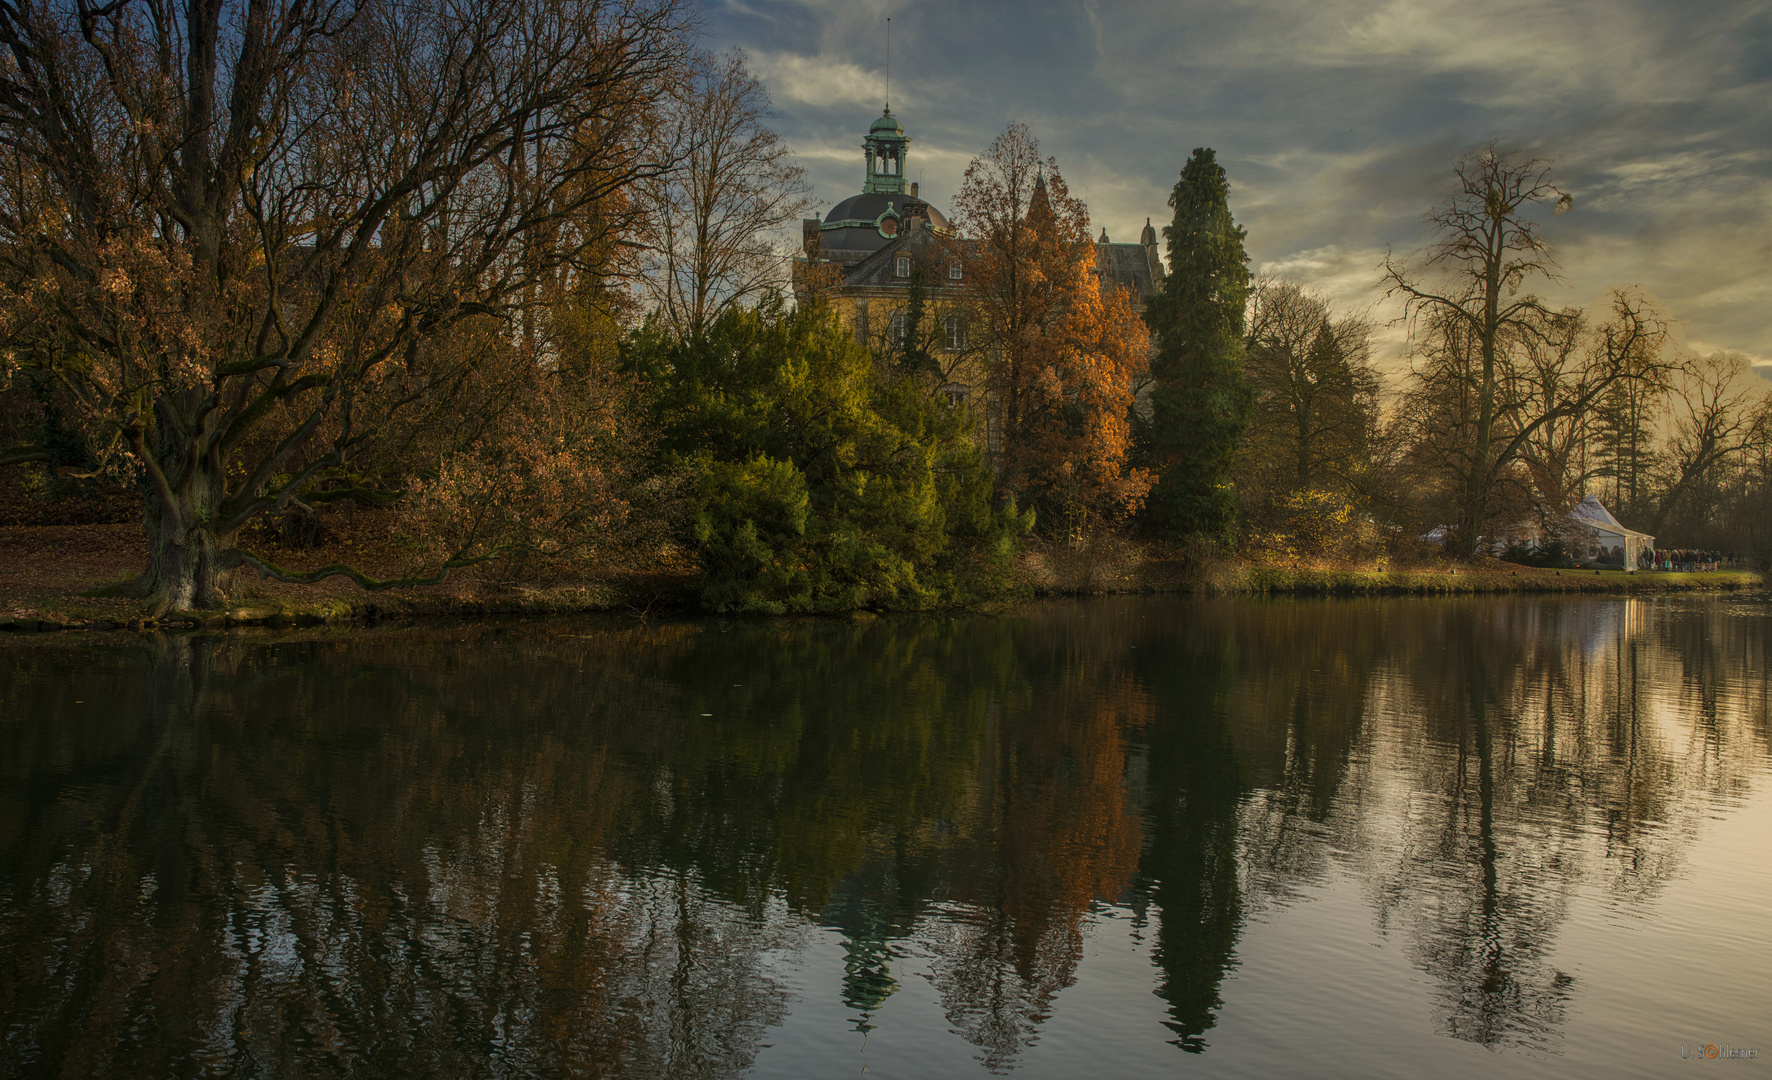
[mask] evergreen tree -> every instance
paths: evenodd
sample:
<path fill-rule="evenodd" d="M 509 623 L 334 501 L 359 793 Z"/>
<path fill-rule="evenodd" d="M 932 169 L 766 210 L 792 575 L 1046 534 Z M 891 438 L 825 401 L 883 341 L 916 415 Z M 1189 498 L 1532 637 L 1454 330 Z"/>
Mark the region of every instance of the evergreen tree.
<path fill-rule="evenodd" d="M 1235 224 L 1228 206 L 1228 182 L 1210 147 L 1192 153 L 1168 202 L 1175 210 L 1174 222 L 1166 228 L 1170 268 L 1163 291 L 1150 299 L 1144 316 L 1158 340 L 1151 366 L 1153 381 L 1150 457 L 1160 473 L 1146 512 L 1161 532 L 1175 539 L 1195 537 L 1228 542 L 1236 513 L 1236 496 L 1227 479 L 1234 451 L 1253 414 L 1254 393 L 1244 372 L 1244 321 L 1250 282 L 1242 228 Z"/>
<path fill-rule="evenodd" d="M 623 344 L 623 365 L 650 385 L 667 469 L 687 477 L 694 506 L 683 541 L 701 562 L 700 597 L 706 608 L 722 612 L 830 611 L 861 607 L 918 608 L 976 598 L 1002 588 L 1018 539 L 1033 523 L 1012 502 L 993 508 L 991 472 L 970 436 L 973 420 L 928 394 L 915 377 L 883 370 L 822 302 L 790 311 L 772 297 L 754 309 L 728 309 L 703 334 L 681 339 L 653 323 Z"/>
<path fill-rule="evenodd" d="M 927 313 L 925 277 L 921 260 L 917 260 L 914 264 L 909 280 L 909 297 L 905 315 L 904 331 L 897 343 L 898 363 L 903 374 L 940 376 L 940 366 L 931 354 L 929 337 L 926 332 Z"/>

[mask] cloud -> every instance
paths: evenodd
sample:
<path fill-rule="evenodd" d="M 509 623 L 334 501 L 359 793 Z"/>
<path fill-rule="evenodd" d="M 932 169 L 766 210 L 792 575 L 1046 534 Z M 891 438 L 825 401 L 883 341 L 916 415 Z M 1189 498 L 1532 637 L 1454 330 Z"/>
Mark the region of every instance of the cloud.
<path fill-rule="evenodd" d="M 1133 239 L 1147 216 L 1164 223 L 1168 191 L 1193 147 L 1213 146 L 1232 183 L 1232 203 L 1256 266 L 1286 268 L 1345 306 L 1373 303 L 1376 254 L 1413 252 L 1427 240 L 1421 215 L 1449 193 L 1450 164 L 1461 152 L 1486 142 L 1552 159 L 1577 200 L 1574 211 L 1545 225 L 1563 274 L 1541 289 L 1559 303 L 1592 299 L 1614 285 L 1639 285 L 1658 296 L 1685 336 L 1764 358 L 1772 352 L 1772 10 L 1758 0 L 1715 0 L 1699 7 L 1668 0 L 1488 0 L 1322 0 L 1306 5 L 1290 0 L 974 0 L 970 3 L 751 0 L 717 10 L 710 23 L 715 38 L 749 48 L 781 107 L 784 134 L 803 152 L 826 205 L 857 190 L 860 180 L 859 137 L 878 109 L 884 70 L 884 17 L 893 16 L 894 110 L 915 139 L 909 168 L 929 198 L 951 198 L 967 161 L 1012 119 L 1027 122 L 1114 239 Z"/>
<path fill-rule="evenodd" d="M 815 56 L 796 55 L 788 52 L 759 50 L 748 53 L 752 72 L 764 81 L 777 105 L 812 105 L 824 109 L 848 107 L 858 110 L 879 106 L 883 97 L 883 75 L 854 63 Z"/>

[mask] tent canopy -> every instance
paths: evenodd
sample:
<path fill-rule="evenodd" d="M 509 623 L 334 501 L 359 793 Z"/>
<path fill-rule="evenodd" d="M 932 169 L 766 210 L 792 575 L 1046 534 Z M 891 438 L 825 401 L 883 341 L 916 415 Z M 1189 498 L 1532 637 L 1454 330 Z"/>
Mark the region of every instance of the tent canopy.
<path fill-rule="evenodd" d="M 1640 553 L 1654 550 L 1654 536 L 1626 528 L 1590 493 L 1568 515 L 1570 519 L 1589 530 L 1607 546 L 1621 547 L 1626 570 L 1634 570 Z"/>

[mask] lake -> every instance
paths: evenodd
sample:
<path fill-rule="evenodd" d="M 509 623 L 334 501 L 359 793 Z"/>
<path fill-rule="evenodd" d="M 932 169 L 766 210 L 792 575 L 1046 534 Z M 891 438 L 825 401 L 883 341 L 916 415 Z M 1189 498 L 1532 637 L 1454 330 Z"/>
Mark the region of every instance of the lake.
<path fill-rule="evenodd" d="M 0 641 L 0 1075 L 810 1077 L 1662 1076 L 1690 1066 L 1758 1073 L 1772 1056 L 1772 621 L 1765 597 L 1652 597 L 1329 600 L 1138 598 L 1039 603 L 1014 613 L 768 621 L 615 619 L 200 636 L 19 636 Z"/>

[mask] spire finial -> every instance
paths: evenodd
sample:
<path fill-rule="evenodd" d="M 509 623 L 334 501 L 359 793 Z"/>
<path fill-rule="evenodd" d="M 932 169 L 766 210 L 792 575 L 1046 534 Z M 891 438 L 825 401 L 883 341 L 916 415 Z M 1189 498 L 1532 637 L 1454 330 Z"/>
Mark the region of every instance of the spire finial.
<path fill-rule="evenodd" d="M 891 43 L 890 32 L 891 17 L 886 17 L 886 88 L 884 114 L 890 115 L 890 106 L 889 102 L 890 94 Z"/>

